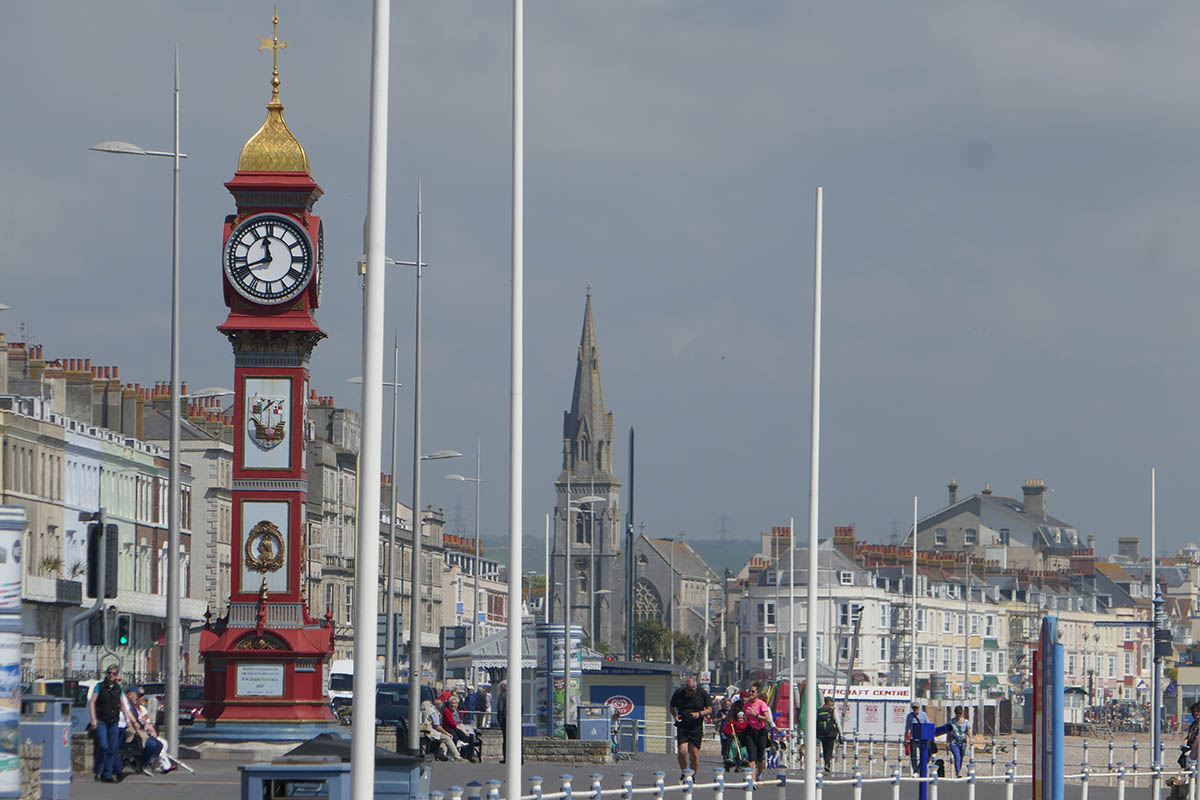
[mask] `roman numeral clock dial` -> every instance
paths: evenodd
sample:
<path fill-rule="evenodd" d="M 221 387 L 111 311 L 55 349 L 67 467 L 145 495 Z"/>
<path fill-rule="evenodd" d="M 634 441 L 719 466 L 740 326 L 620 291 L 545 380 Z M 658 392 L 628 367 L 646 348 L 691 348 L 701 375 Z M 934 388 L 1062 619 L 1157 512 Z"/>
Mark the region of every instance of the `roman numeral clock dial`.
<path fill-rule="evenodd" d="M 229 280 L 238 293 L 251 302 L 269 305 L 281 304 L 294 299 L 303 291 L 312 277 L 314 266 L 313 247 L 308 235 L 297 223 L 283 216 L 272 214 L 261 214 L 249 218 L 236 227 L 230 236 L 225 249 L 224 267 Z"/>

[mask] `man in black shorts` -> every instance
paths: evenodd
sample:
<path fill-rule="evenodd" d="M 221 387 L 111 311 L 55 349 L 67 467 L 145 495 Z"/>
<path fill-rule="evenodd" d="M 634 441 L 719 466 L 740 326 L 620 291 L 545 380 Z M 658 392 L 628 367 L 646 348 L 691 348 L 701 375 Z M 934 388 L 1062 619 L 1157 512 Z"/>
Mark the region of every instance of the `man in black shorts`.
<path fill-rule="evenodd" d="M 695 774 L 698 770 L 699 752 L 703 736 L 704 719 L 712 713 L 711 701 L 707 692 L 703 689 L 698 687 L 695 678 L 688 678 L 684 686 L 676 690 L 669 703 L 669 710 L 674 718 L 677 731 L 677 746 L 678 760 L 681 771 L 690 768 Z"/>

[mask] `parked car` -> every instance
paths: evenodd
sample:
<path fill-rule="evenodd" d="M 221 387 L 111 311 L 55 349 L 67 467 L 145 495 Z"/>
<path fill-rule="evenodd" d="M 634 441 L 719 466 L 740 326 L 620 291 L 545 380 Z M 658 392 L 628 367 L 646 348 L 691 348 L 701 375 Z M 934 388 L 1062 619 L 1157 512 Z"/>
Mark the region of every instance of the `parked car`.
<path fill-rule="evenodd" d="M 200 684 L 180 684 L 180 724 L 189 725 L 203 719 L 204 686 Z"/>
<path fill-rule="evenodd" d="M 409 683 L 381 683 L 376 686 L 376 707 L 375 712 L 376 724 L 394 724 L 407 726 L 407 721 L 409 705 Z M 421 689 L 421 702 L 427 700 L 432 702 L 436 696 L 433 686 L 423 685 Z"/>

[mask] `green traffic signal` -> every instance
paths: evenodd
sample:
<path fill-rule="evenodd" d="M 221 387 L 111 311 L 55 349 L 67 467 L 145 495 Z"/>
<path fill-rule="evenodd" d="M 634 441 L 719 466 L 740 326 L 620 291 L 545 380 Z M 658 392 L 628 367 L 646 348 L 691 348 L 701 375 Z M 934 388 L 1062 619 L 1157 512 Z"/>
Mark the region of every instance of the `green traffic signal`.
<path fill-rule="evenodd" d="M 117 618 L 117 644 L 120 646 L 128 646 L 130 642 L 131 615 L 127 614 L 120 614 Z"/>

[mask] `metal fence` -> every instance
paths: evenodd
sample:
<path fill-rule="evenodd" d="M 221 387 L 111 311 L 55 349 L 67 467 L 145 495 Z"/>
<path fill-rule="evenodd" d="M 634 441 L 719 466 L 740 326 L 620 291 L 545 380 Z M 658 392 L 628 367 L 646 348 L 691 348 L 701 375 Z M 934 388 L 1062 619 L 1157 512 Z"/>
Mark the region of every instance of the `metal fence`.
<path fill-rule="evenodd" d="M 749 771 L 727 781 L 724 771 L 716 769 L 713 781 L 697 784 L 692 770 L 685 770 L 683 782 L 672 785 L 665 784 L 665 772 L 656 771 L 653 786 L 634 787 L 632 773 L 622 773 L 620 787 L 604 788 L 602 774 L 589 775 L 590 785 L 575 790 L 573 775 L 561 775 L 559 791 L 545 791 L 543 777 L 530 777 L 530 792 L 520 800 L 576 800 L 603 800 L 607 798 L 630 800 L 637 796 L 666 800 L 668 795 L 681 800 L 694 800 L 696 793 L 718 800 L 725 800 L 726 793 L 740 793 L 738 800 L 754 800 L 757 793 L 774 793 L 774 800 L 787 800 L 789 789 L 804 791 L 804 781 L 779 773 L 774 780 L 757 782 Z M 880 797 L 884 786 L 890 786 L 892 800 L 899 800 L 903 787 L 927 783 L 929 800 L 939 800 L 940 793 L 975 800 L 977 786 L 992 783 L 1004 785 L 1006 800 L 1013 800 L 1016 782 L 1029 783 L 1031 775 L 1019 775 L 1010 767 L 1003 776 L 981 776 L 972 771 L 968 776 L 958 779 L 903 777 L 898 768 L 887 777 L 869 778 L 859 773 L 844 779 L 827 779 L 818 772 L 815 800 L 820 800 L 826 787 L 849 786 L 855 800 L 862 800 L 864 787 L 868 787 L 869 797 Z M 1064 777 L 1079 785 L 1077 798 L 1087 800 L 1092 781 L 1109 778 L 1115 782 L 1118 799 L 1125 800 L 1127 786 L 1137 778 L 1144 778 L 1154 800 L 1160 799 L 1165 780 L 1172 779 L 1188 784 L 1187 798 L 1197 800 L 1197 771 L 1194 765 L 1190 771 L 1151 770 L 1135 773 L 1121 768 L 1114 773 L 1085 770 Z M 473 782 L 464 787 L 451 786 L 448 793 L 433 790 L 427 799 L 422 795 L 414 795 L 414 800 L 483 800 L 500 800 L 501 780 L 488 780 L 486 794 L 481 783 Z"/>

